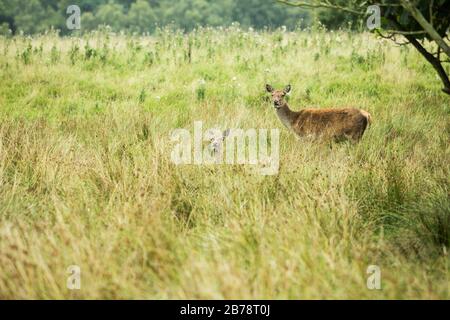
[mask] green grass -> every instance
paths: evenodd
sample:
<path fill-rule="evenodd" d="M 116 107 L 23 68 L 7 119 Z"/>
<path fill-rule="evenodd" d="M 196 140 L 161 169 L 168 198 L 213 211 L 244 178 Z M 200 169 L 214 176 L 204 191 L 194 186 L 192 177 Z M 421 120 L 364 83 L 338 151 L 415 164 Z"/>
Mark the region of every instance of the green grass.
<path fill-rule="evenodd" d="M 367 34 L 307 32 L 245 32 L 234 27 L 227 29 L 201 29 L 187 35 L 165 31 L 154 37 L 132 37 L 94 33 L 78 38 L 59 38 L 52 34 L 33 37 L 0 38 L 0 298 L 167 298 L 300 299 L 304 298 L 407 299 L 449 298 L 450 205 L 449 196 L 450 99 L 440 93 L 440 84 L 433 71 L 413 49 L 405 50 Z M 277 176 L 260 176 L 244 165 L 176 166 L 170 160 L 170 132 L 178 127 L 192 130 L 194 121 L 203 121 L 203 127 L 260 128 L 280 128 L 280 170 Z M 279 88 L 291 82 L 294 91 L 289 99 L 292 109 L 352 106 L 368 110 L 375 120 L 359 144 L 318 144 L 297 139 L 281 125 L 263 91 L 266 81 Z M 380 266 L 382 290 L 369 290 L 366 286 L 368 265 Z M 81 267 L 81 290 L 70 290 L 65 286 L 70 264 Z M 189 41 L 192 47 L 191 62 L 188 57 Z"/>

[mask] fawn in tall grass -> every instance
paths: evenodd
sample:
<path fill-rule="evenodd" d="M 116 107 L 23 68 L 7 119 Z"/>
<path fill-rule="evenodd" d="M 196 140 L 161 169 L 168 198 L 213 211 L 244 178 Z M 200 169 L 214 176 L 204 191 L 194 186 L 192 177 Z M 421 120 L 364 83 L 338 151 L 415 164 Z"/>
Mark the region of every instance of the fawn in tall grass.
<path fill-rule="evenodd" d="M 270 85 L 266 83 L 266 89 L 272 96 L 272 101 L 277 114 L 282 123 L 289 129 L 291 129 L 298 137 L 306 137 L 311 136 L 317 138 L 333 139 L 337 141 L 344 140 L 349 140 L 355 142 L 359 141 L 363 135 L 367 127 L 371 122 L 371 115 L 366 111 L 354 108 L 328 109 L 303 109 L 297 112 L 291 110 L 288 104 L 285 100 L 285 96 L 291 91 L 291 85 L 286 86 L 283 90 L 276 90 Z"/>

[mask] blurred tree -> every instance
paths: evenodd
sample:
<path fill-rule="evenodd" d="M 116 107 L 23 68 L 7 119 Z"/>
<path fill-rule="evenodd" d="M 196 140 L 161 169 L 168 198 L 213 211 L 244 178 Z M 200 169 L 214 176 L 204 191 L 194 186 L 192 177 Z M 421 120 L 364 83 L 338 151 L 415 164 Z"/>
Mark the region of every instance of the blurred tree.
<path fill-rule="evenodd" d="M 17 28 L 16 27 L 15 20 L 14 18 L 16 14 L 16 9 L 18 8 L 18 4 L 17 0 L 0 0 L 0 24 L 2 24 L 4 30 L 5 29 L 9 29 L 13 31 L 11 32 L 15 32 Z"/>
<path fill-rule="evenodd" d="M 355 29 L 361 25 L 357 15 L 344 11 L 323 9 L 319 9 L 317 13 L 317 19 L 325 26 L 329 29 L 333 29 L 346 28 Z M 340 5 L 344 5 L 350 1 L 346 0 L 339 0 L 335 2 Z"/>
<path fill-rule="evenodd" d="M 126 17 L 124 13 L 124 7 L 120 4 L 116 3 L 112 0 L 110 0 L 108 3 L 100 5 L 97 12 L 95 16 L 96 22 L 100 25 L 106 25 L 111 26 L 112 30 L 119 31 L 125 27 L 126 21 Z"/>
<path fill-rule="evenodd" d="M 81 29 L 84 30 L 93 30 L 97 28 L 98 26 L 98 22 L 93 13 L 94 12 L 82 12 L 81 17 Z"/>
<path fill-rule="evenodd" d="M 272 1 L 250 0 L 240 1 L 235 3 L 233 14 L 234 20 L 239 22 L 245 26 L 252 26 L 257 28 L 286 26 L 291 28 L 295 27 L 300 23 L 302 19 L 305 21 L 309 20 L 308 15 L 304 10 L 286 10 L 283 6 L 275 4 Z"/>
<path fill-rule="evenodd" d="M 137 0 L 137 2 L 131 4 L 131 6 L 127 16 L 127 28 L 132 31 L 141 32 L 149 31 L 150 32 L 155 29 L 155 25 L 157 21 L 157 17 L 154 11 L 148 2 L 143 0 Z"/>
<path fill-rule="evenodd" d="M 185 0 L 181 1 L 175 0 L 160 0 L 160 6 L 164 16 L 163 24 L 173 24 L 185 30 L 190 30 L 200 25 L 209 25 L 214 26 L 231 24 L 232 20 L 232 8 L 234 0 L 224 0 L 219 2 L 210 0 Z"/>
<path fill-rule="evenodd" d="M 49 7 L 47 12 L 39 1 L 40 0 L 30 0 L 23 3 L 21 3 L 20 7 L 17 7 L 15 11 L 15 17 L 14 24 L 17 28 L 25 33 L 34 33 L 43 31 L 47 28 L 43 28 L 42 21 L 48 21 L 49 13 L 52 15 L 53 11 Z"/>

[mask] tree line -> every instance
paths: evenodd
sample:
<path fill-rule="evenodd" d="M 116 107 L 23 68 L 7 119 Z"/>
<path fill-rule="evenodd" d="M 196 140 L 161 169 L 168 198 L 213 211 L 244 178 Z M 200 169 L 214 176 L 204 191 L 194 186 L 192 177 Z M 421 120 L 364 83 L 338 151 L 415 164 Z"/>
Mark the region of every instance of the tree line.
<path fill-rule="evenodd" d="M 284 26 L 290 29 L 300 26 L 305 26 L 309 24 L 311 17 L 306 10 L 287 7 L 272 0 L 130 0 L 0 0 L 0 30 L 3 34 L 9 32 L 15 34 L 21 31 L 25 34 L 41 33 L 52 28 L 60 30 L 61 34 L 67 34 L 71 32 L 66 26 L 66 21 L 69 16 L 66 11 L 70 5 L 77 5 L 81 12 L 81 31 L 87 31 L 95 29 L 102 25 L 109 25 L 113 31 L 125 30 L 141 33 L 147 32 L 151 33 L 158 27 L 163 27 L 168 25 L 188 31 L 199 26 L 226 26 L 238 21 L 243 27 L 252 27 L 258 29 L 266 27 L 273 28 Z"/>

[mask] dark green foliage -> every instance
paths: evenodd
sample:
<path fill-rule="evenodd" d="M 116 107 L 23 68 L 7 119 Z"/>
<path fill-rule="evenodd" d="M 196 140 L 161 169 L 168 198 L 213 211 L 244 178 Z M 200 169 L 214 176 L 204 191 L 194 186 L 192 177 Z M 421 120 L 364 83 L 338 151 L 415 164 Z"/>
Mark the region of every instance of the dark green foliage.
<path fill-rule="evenodd" d="M 348 28 L 355 28 L 359 25 L 358 20 L 358 16 L 353 15 L 353 14 L 336 10 L 322 9 L 316 13 L 316 17 L 323 25 L 329 29 Z M 345 6 L 349 4 L 349 0 L 340 0 L 334 2 L 340 5 Z"/>
<path fill-rule="evenodd" d="M 18 0 L 0 0 L 0 34 L 9 34 L 9 29 L 15 34 L 22 31 L 26 34 L 43 32 L 52 28 L 60 30 L 61 34 L 69 34 L 73 32 L 66 27 L 66 20 L 69 16 L 66 12 L 68 5 L 77 4 L 81 9 L 81 31 L 84 32 L 96 29 L 102 25 L 109 25 L 113 31 L 126 30 L 130 32 L 154 32 L 158 27 L 171 26 L 189 31 L 199 26 L 226 26 L 236 22 L 245 27 L 263 28 L 267 26 L 273 28 L 285 26 L 291 29 L 308 21 L 308 15 L 305 11 L 295 8 L 288 8 L 271 0 L 253 0 L 249 1 L 229 0 L 216 1 L 212 0 L 128 0 L 124 1 L 112 0 L 81 0 L 74 3 L 68 0 L 30 0 L 25 2 Z"/>
<path fill-rule="evenodd" d="M 434 29 L 442 36 L 444 37 L 450 25 L 450 1 L 444 0 L 436 0 L 431 2 L 427 0 L 414 1 L 416 7 L 428 21 L 432 21 Z M 399 6 L 395 7 L 387 7 L 381 11 L 383 19 L 385 29 L 399 29 L 399 25 L 402 31 L 415 31 L 422 30 L 422 28 L 411 15 L 406 12 L 402 7 Z M 424 33 L 425 34 L 418 34 L 416 38 L 424 37 L 428 34 Z M 384 0 L 383 1 L 379 1 L 376 3 L 391 3 L 393 2 Z"/>

